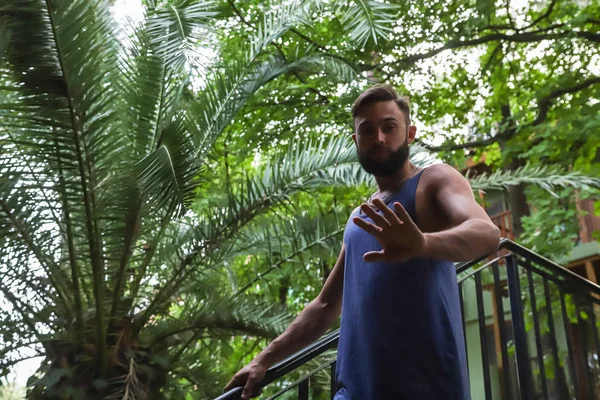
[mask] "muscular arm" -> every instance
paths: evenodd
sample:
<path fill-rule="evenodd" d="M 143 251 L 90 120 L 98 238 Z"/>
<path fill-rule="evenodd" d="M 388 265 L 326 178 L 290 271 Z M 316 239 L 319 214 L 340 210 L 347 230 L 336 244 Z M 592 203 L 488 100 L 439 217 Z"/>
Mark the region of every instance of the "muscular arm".
<path fill-rule="evenodd" d="M 307 305 L 285 331 L 257 356 L 258 360 L 270 366 L 282 360 L 307 346 L 316 340 L 327 331 L 339 316 L 342 308 L 342 291 L 344 280 L 344 262 L 345 250 L 342 245 L 342 249 L 333 269 L 317 298 Z"/>
<path fill-rule="evenodd" d="M 331 273 L 317 298 L 309 303 L 283 334 L 277 338 L 257 356 L 257 360 L 270 366 L 298 351 L 315 341 L 327 331 L 339 316 L 341 311 L 345 250 L 343 245 L 341 252 Z"/>
<path fill-rule="evenodd" d="M 235 375 L 225 388 L 226 391 L 237 386 L 244 386 L 241 398 L 248 399 L 253 392 L 253 387 L 263 379 L 268 368 L 305 347 L 315 341 L 328 330 L 339 316 L 341 311 L 344 270 L 345 249 L 343 245 L 341 252 L 331 273 L 317 298 L 310 303 L 305 308 L 287 329 L 264 349 L 254 360 Z"/>
<path fill-rule="evenodd" d="M 492 222 L 484 210 L 476 201 L 468 181 L 456 170 L 446 164 L 440 164 L 429 167 L 435 170 L 428 171 L 431 179 L 427 192 L 450 222 L 451 228 L 440 232 L 425 234 L 425 240 L 424 253 L 429 257 L 450 260 L 455 262 L 471 260 L 487 254 L 494 253 L 498 248 L 500 236 L 499 230 Z"/>

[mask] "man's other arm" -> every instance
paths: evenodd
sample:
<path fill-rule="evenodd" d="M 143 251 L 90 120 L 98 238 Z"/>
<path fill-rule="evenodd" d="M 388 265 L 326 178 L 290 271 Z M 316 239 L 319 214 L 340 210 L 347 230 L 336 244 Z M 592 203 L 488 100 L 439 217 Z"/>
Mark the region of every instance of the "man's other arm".
<path fill-rule="evenodd" d="M 304 309 L 286 330 L 286 331 L 274 340 L 252 361 L 238 372 L 227 385 L 224 390 L 227 391 L 235 387 L 244 386 L 242 399 L 249 399 L 253 391 L 253 387 L 263 379 L 268 369 L 273 365 L 314 342 L 326 332 L 338 318 L 341 312 L 344 270 L 345 249 L 343 245 L 340 254 L 333 269 L 326 281 L 319 295 L 310 303 Z"/>

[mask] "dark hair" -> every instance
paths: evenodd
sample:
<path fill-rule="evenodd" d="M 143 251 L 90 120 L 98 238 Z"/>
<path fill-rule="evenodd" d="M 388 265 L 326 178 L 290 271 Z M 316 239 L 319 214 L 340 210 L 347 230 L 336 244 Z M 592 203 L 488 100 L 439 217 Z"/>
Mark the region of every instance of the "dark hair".
<path fill-rule="evenodd" d="M 399 96 L 396 91 L 392 86 L 384 84 L 378 84 L 366 90 L 357 98 L 352 107 L 352 115 L 354 119 L 361 114 L 367 106 L 377 102 L 386 101 L 394 101 L 402 112 L 404 113 L 407 126 L 410 126 L 411 122 L 410 111 L 410 102 L 408 97 L 404 96 Z"/>

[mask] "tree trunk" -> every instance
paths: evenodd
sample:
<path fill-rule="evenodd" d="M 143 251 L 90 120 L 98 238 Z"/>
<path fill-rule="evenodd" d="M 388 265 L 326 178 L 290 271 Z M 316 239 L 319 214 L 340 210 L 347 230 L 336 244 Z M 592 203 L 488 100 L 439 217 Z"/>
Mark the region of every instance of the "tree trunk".
<path fill-rule="evenodd" d="M 524 191 L 526 187 L 522 184 L 520 185 L 508 187 L 508 198 L 512 215 L 514 234 L 515 239 L 519 238 L 523 231 L 521 220 L 522 217 L 530 215 L 530 211 Z M 506 104 L 501 107 L 503 118 L 503 124 L 505 131 L 501 133 L 503 137 L 511 138 L 515 136 L 515 131 L 517 128 L 515 121 L 511 117 L 510 105 Z M 505 167 L 506 170 L 511 171 L 515 170 L 525 165 L 525 162 L 521 159 L 514 157 Z M 504 152 L 505 142 L 500 142 L 501 151 Z"/>

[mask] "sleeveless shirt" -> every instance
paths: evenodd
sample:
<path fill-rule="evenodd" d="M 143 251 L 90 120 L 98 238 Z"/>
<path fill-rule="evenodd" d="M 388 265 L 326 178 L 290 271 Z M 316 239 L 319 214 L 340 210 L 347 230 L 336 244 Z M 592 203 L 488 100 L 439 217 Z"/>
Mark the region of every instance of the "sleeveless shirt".
<path fill-rule="evenodd" d="M 356 225 L 352 220 L 355 216 L 373 222 L 356 208 L 350 217 L 344 232 L 345 260 L 342 312 L 337 367 L 337 392 L 333 400 L 380 400 L 387 399 L 410 400 L 470 400 L 469 385 L 457 281 L 454 263 L 430 258 L 414 258 L 402 263 L 364 262 L 363 255 L 367 252 L 381 250 L 381 246 L 375 238 Z M 396 201 L 400 202 L 417 225 L 415 197 L 421 172 L 406 181 L 388 204 L 389 208 Z"/>

